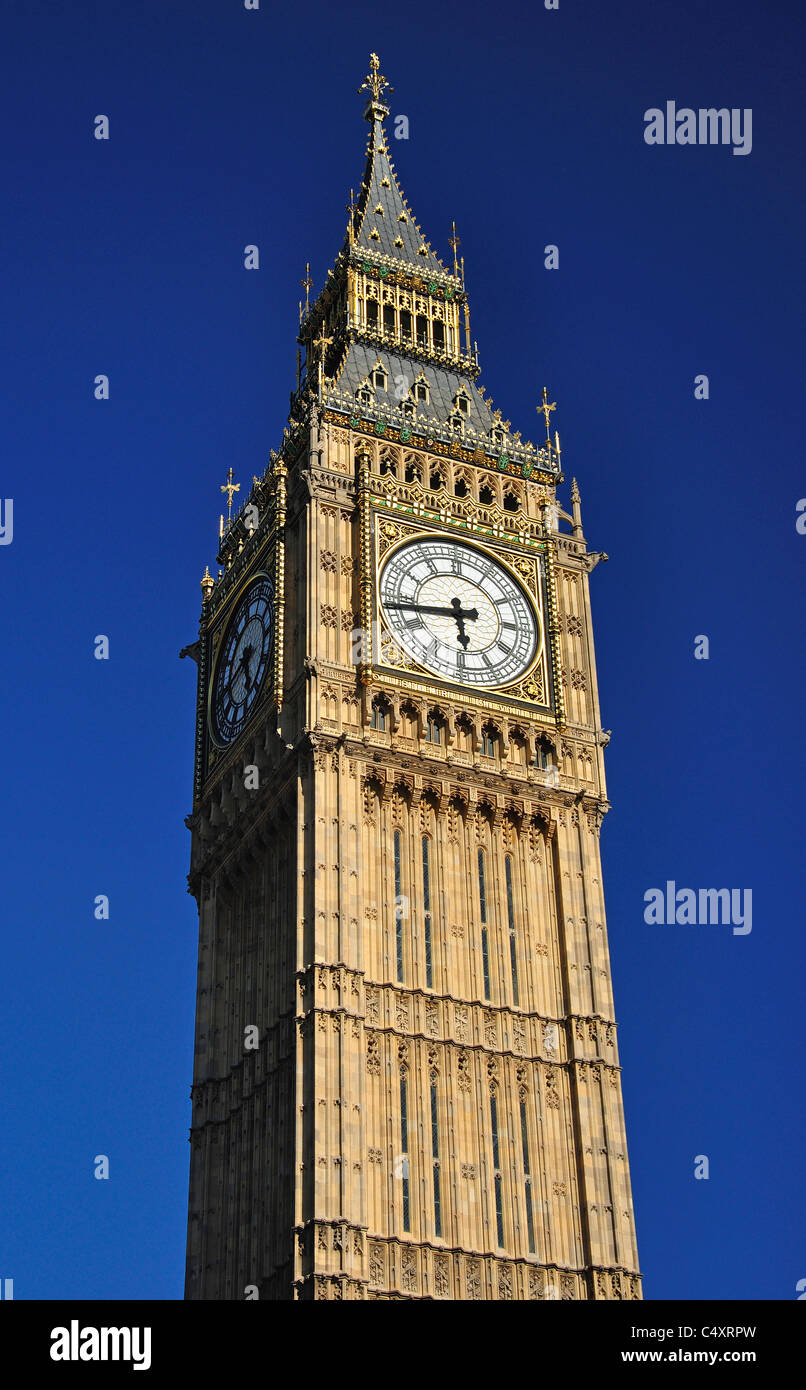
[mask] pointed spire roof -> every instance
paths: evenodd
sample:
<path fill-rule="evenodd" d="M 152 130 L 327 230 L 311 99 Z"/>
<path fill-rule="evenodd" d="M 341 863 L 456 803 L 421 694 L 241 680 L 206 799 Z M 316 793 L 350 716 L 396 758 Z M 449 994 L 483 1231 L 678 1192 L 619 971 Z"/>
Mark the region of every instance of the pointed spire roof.
<path fill-rule="evenodd" d="M 382 98 L 385 89 L 393 90 L 379 71 L 379 61 L 376 54 L 370 54 L 370 72 L 358 92 L 369 90 L 370 96 L 364 114 L 371 127 L 367 148 L 367 159 L 363 182 L 353 222 L 354 233 L 353 244 L 369 251 L 375 251 L 427 273 L 444 275 L 450 273 L 428 244 L 401 190 L 387 144 L 384 122 L 390 113 Z"/>
<path fill-rule="evenodd" d="M 402 192 L 387 145 L 384 123 L 390 112 L 383 95 L 389 84 L 380 71 L 377 55 L 370 54 L 370 72 L 358 91 L 370 94 L 363 114 L 370 125 L 364 179 L 357 201 L 351 191 L 347 237 L 317 299 L 301 317 L 299 341 L 306 351 L 306 376 L 292 400 L 291 422 L 301 420 L 310 396 L 356 425 L 370 421 L 377 435 L 396 430 L 403 441 L 421 438 L 456 457 L 516 476 L 549 479 L 560 477 L 560 450 L 549 441 L 537 446 L 514 430 L 476 380 L 480 371 L 477 352 L 471 347 L 466 287 L 455 260 L 459 241 L 452 231 L 453 268 L 449 270 L 428 244 Z M 355 304 L 348 287 L 352 275 L 359 288 L 359 303 Z M 417 294 L 417 323 L 412 322 L 412 290 Z M 419 313 L 426 318 L 426 328 L 420 328 Z"/>

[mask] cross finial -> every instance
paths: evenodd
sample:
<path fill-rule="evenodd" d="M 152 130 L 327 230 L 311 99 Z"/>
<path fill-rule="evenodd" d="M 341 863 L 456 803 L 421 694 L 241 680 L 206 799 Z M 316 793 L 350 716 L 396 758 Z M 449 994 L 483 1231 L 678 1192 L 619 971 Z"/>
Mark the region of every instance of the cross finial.
<path fill-rule="evenodd" d="M 306 261 L 306 274 L 304 279 L 300 282 L 306 293 L 305 311 L 307 314 L 309 307 L 309 291 L 313 284 L 313 282 L 310 276 L 310 265 Z"/>
<path fill-rule="evenodd" d="M 556 403 L 549 403 L 547 389 L 544 385 L 542 392 L 542 403 L 536 409 L 538 413 L 543 413 L 545 418 L 547 441 L 551 445 L 549 426 L 549 414 L 556 409 Z"/>
<path fill-rule="evenodd" d="M 386 89 L 391 93 L 394 89 L 389 85 L 385 77 L 379 73 L 379 57 L 374 53 L 370 53 L 370 70 L 358 90 L 359 95 L 364 90 L 369 92 L 374 102 L 380 102 Z"/>
<path fill-rule="evenodd" d="M 332 336 L 326 336 L 325 331 L 325 325 L 323 321 L 320 327 L 319 336 L 313 342 L 313 347 L 317 350 L 318 356 L 318 392 L 320 399 L 322 395 L 323 373 L 324 354 L 327 347 L 331 345 L 334 340 Z"/>
<path fill-rule="evenodd" d="M 461 243 L 456 231 L 455 221 L 452 221 L 452 235 L 448 240 L 453 252 L 453 263 L 454 275 L 457 275 L 459 269 L 457 255 L 458 249 Z"/>
<path fill-rule="evenodd" d="M 226 483 L 220 487 L 221 493 L 226 493 L 228 498 L 228 515 L 227 522 L 229 527 L 231 520 L 232 499 L 235 492 L 240 491 L 240 484 L 233 484 L 233 470 L 230 466 L 228 473 Z"/>

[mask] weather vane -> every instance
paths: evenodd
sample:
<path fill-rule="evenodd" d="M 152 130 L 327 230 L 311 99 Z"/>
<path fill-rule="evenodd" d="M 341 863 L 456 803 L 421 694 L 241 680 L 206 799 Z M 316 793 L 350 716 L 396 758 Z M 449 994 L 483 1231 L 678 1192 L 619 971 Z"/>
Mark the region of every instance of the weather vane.
<path fill-rule="evenodd" d="M 374 53 L 370 53 L 370 73 L 365 77 L 364 81 L 358 89 L 359 94 L 364 91 L 368 91 L 376 102 L 381 100 L 386 88 L 390 94 L 395 90 L 388 83 L 385 77 L 379 73 L 379 57 Z"/>
<path fill-rule="evenodd" d="M 542 393 L 543 398 L 541 403 L 536 409 L 538 413 L 543 413 L 545 418 L 547 438 L 547 442 L 551 445 L 549 426 L 549 414 L 556 409 L 556 403 L 549 403 L 547 389 L 544 385 Z"/>
<path fill-rule="evenodd" d="M 226 493 L 228 498 L 228 513 L 227 524 L 230 525 L 231 521 L 231 512 L 233 495 L 240 490 L 240 484 L 233 484 L 233 468 L 230 466 L 227 477 L 227 481 L 220 489 L 222 493 Z"/>

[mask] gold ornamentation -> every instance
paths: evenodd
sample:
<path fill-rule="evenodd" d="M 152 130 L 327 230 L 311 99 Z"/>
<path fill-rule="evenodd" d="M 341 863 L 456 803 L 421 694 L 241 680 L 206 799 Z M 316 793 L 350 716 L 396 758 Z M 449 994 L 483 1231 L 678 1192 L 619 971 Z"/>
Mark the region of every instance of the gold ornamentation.
<path fill-rule="evenodd" d="M 549 414 L 556 409 L 556 403 L 549 403 L 547 389 L 544 385 L 542 393 L 542 404 L 536 408 L 537 413 L 543 413 L 545 418 L 547 442 L 551 448 L 549 425 Z"/>
<path fill-rule="evenodd" d="M 231 522 L 231 518 L 232 500 L 234 493 L 240 491 L 240 485 L 233 484 L 233 468 L 229 467 L 226 484 L 220 486 L 221 493 L 226 493 L 228 498 L 228 527 Z"/>
<path fill-rule="evenodd" d="M 364 91 L 368 91 L 375 102 L 381 101 L 386 90 L 391 94 L 395 89 L 389 85 L 387 80 L 379 71 L 379 57 L 374 53 L 370 53 L 370 70 L 361 85 L 357 90 L 359 95 Z"/>

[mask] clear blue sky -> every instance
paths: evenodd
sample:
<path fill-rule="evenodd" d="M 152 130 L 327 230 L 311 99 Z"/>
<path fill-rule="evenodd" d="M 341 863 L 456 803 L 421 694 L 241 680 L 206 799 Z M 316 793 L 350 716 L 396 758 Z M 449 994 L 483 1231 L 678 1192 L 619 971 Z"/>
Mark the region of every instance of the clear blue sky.
<path fill-rule="evenodd" d="M 366 132 L 357 91 L 374 48 L 411 132 L 392 152 L 405 191 L 426 234 L 445 258 L 452 218 L 460 232 L 484 383 L 515 428 L 539 438 L 535 406 L 544 382 L 556 402 L 567 476 L 579 478 L 588 542 L 612 557 L 591 576 L 610 797 L 602 844 L 639 1247 L 647 1297 L 792 1299 L 806 1268 L 803 1234 L 803 584 L 806 538 L 795 531 L 795 502 L 806 493 L 799 411 L 803 397 L 802 13 L 799 5 L 735 0 L 540 4 L 526 0 L 404 8 L 366 3 L 244 7 L 236 0 L 57 5 L 36 0 L 6 10 L 0 94 L 5 161 L 0 256 L 4 350 L 0 497 L 14 497 L 14 543 L 0 548 L 2 688 L 2 1094 L 0 1277 L 14 1277 L 16 1298 L 177 1298 L 182 1296 L 196 958 L 196 906 L 186 894 L 196 668 L 177 653 L 196 636 L 202 570 L 214 557 L 221 484 L 230 465 L 247 485 L 279 441 L 293 381 L 299 283 L 308 259 L 318 287 L 343 240 L 348 189 L 361 184 Z M 752 888 L 753 932 L 740 938 L 727 927 L 646 926 L 642 895 L 670 878 L 680 886 Z M 753 108 L 753 150 L 645 145 L 643 112 L 670 99 L 679 106 Z M 244 244 L 260 244 L 261 271 L 243 270 Z M 96 374 L 110 376 L 110 401 L 92 399 Z M 93 638 L 109 635 L 111 660 L 93 660 Z M 93 1179 L 93 1157 L 109 1155 L 111 1180 Z M 111 140 L 92 138 L 96 114 L 110 116 Z M 560 246 L 560 270 L 543 269 L 545 244 Z M 710 637 L 710 661 L 693 660 L 695 635 Z M 693 1180 L 696 1154 L 709 1155 L 711 1179 Z M 110 921 L 94 920 L 93 899 L 110 896 Z M 709 374 L 710 400 L 694 400 L 696 374 Z"/>

